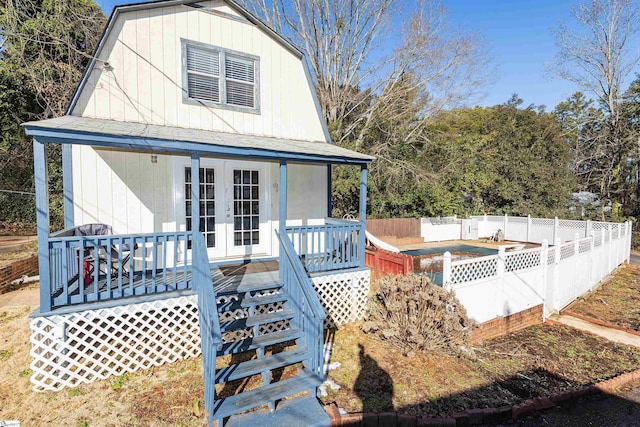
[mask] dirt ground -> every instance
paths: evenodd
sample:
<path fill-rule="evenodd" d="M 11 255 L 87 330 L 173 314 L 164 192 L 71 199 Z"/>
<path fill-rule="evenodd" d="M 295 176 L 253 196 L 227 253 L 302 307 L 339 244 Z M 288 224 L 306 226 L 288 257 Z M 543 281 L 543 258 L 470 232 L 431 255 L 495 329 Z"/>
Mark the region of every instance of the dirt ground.
<path fill-rule="evenodd" d="M 502 425 L 506 427 L 562 426 L 567 427 L 581 426 L 598 427 L 640 427 L 640 381 L 634 381 L 617 390 L 610 393 L 589 395 L 576 400 L 565 401 L 553 408 L 535 414 L 520 421 Z"/>
<path fill-rule="evenodd" d="M 426 353 L 403 356 L 399 350 L 369 338 L 355 325 L 337 331 L 334 337 L 334 360 L 342 363 L 341 367 L 331 372 L 330 377 L 343 388 L 338 391 L 331 391 L 327 401 L 336 401 L 339 406 L 349 411 L 397 409 L 402 412 L 426 415 L 448 415 L 466 408 L 511 404 L 534 396 L 572 388 L 602 380 L 640 367 L 640 351 L 610 343 L 588 334 L 582 334 L 565 327 L 545 326 L 530 328 L 510 336 L 491 341 L 476 350 L 475 360 L 438 353 Z M 25 426 L 56 425 L 83 426 L 197 426 L 206 424 L 203 414 L 203 384 L 200 358 L 109 379 L 54 393 L 36 393 L 31 390 L 29 365 L 28 316 L 34 307 L 23 306 L 0 309 L 0 419 L 18 419 Z"/>
<path fill-rule="evenodd" d="M 401 412 L 426 416 L 446 416 L 465 409 L 513 404 L 537 396 L 580 387 L 640 368 L 640 350 L 616 344 L 592 335 L 561 326 L 541 325 L 490 341 L 475 349 L 475 359 L 456 357 L 440 353 L 419 353 L 404 357 L 399 350 L 371 338 L 360 331 L 356 324 L 336 332 L 334 338 L 334 360 L 341 363 L 340 367 L 330 372 L 329 377 L 343 388 L 331 392 L 325 401 L 333 401 L 349 412 L 397 410 Z"/>
<path fill-rule="evenodd" d="M 541 325 L 490 341 L 474 348 L 474 357 L 458 357 L 440 353 L 416 353 L 406 356 L 398 349 L 364 334 L 357 324 L 352 324 L 326 337 L 334 345 L 332 361 L 340 362 L 342 366 L 330 372 L 329 377 L 341 386 L 340 390 L 330 390 L 326 401 L 336 401 L 339 406 L 349 412 L 395 410 L 406 413 L 433 416 L 451 415 L 464 409 L 517 403 L 538 395 L 576 388 L 640 368 L 640 350 L 615 344 L 590 334 L 559 326 Z M 35 309 L 35 305 L 0 306 L 0 420 L 20 420 L 23 426 L 61 425 L 70 426 L 205 426 L 201 359 L 198 358 L 104 380 L 57 392 L 36 393 L 31 390 L 30 375 L 29 314 Z M 624 283 L 635 283 L 640 274 L 637 266 L 619 272 L 611 282 L 619 281 L 622 288 Z M 557 425 L 537 418 L 528 425 Z M 632 411 L 622 401 L 621 406 L 609 405 L 618 410 Z"/>
<path fill-rule="evenodd" d="M 206 421 L 203 415 L 203 387 L 201 359 L 197 358 L 122 376 L 83 385 L 73 389 L 66 389 L 55 393 L 51 392 L 37 393 L 32 391 L 29 379 L 31 375 L 30 364 L 29 321 L 28 316 L 36 306 L 0 307 L 0 420 L 19 420 L 23 426 L 205 426 Z"/>
<path fill-rule="evenodd" d="M 625 265 L 606 283 L 604 284 L 586 299 L 580 300 L 569 307 L 569 311 L 612 323 L 633 330 L 640 330 L 640 266 L 634 265 Z"/>

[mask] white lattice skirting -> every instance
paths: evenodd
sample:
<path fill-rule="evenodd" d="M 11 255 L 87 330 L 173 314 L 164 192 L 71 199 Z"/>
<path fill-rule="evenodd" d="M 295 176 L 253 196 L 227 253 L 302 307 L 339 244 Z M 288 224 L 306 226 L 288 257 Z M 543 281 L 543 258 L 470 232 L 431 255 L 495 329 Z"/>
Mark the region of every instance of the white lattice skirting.
<path fill-rule="evenodd" d="M 325 322 L 325 328 L 331 328 L 338 327 L 346 323 L 360 319 L 364 317 L 370 286 L 370 269 L 351 272 L 344 272 L 312 277 L 312 282 L 327 315 Z"/>
<path fill-rule="evenodd" d="M 197 295 L 192 295 L 66 314 L 31 319 L 32 362 L 30 366 L 33 372 L 31 379 L 34 391 L 56 391 L 66 387 L 74 387 L 113 375 L 119 375 L 200 355 L 200 334 L 198 322 Z"/>
<path fill-rule="evenodd" d="M 165 364 L 197 356 L 201 353 L 197 303 L 197 295 L 191 295 L 65 314 L 33 318 L 30 323 L 32 348 L 31 379 L 35 391 L 55 391 L 109 377 Z M 367 269 L 362 271 L 315 276 L 311 279 L 328 316 L 324 327 L 337 327 L 351 321 L 359 319 L 364 315 L 370 283 L 370 273 Z"/>

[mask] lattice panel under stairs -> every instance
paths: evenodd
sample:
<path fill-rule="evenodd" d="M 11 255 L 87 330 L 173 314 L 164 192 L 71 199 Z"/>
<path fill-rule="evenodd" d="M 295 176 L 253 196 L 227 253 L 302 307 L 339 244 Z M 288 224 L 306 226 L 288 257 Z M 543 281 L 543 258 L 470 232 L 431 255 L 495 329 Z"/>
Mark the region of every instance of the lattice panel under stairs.
<path fill-rule="evenodd" d="M 222 337 L 222 343 L 228 343 L 254 337 L 254 327 L 246 327 L 223 332 Z M 249 308 L 240 308 L 219 312 L 219 318 L 220 322 L 225 322 L 248 318 L 250 315 Z M 261 335 L 290 329 L 290 320 L 283 320 L 259 325 L 259 334 Z M 258 315 L 283 311 L 287 302 L 281 301 L 271 303 L 255 305 L 253 314 Z M 232 301 L 237 301 L 239 297 L 236 295 L 230 296 L 225 295 L 217 297 L 217 302 L 220 304 Z M 253 296 L 268 296 L 279 292 L 276 290 L 267 290 L 257 292 L 250 294 Z"/>
<path fill-rule="evenodd" d="M 331 328 L 338 327 L 346 323 L 364 318 L 366 309 L 370 286 L 370 270 L 360 270 L 362 271 L 339 273 L 312 277 L 312 282 L 327 315 L 325 322 L 325 328 Z"/>
<path fill-rule="evenodd" d="M 196 356 L 201 352 L 198 320 L 197 297 L 194 295 L 65 314 L 31 319 L 32 362 L 30 366 L 33 372 L 31 379 L 34 391 L 56 391 L 66 387 L 73 387 L 100 379 L 148 368 Z"/>
<path fill-rule="evenodd" d="M 52 316 L 33 318 L 30 324 L 31 332 L 32 381 L 34 391 L 57 391 L 67 387 L 76 387 L 81 384 L 197 356 L 201 353 L 197 295 L 186 296 Z M 312 282 L 328 315 L 325 327 L 335 327 L 364 317 L 370 285 L 370 274 L 369 269 L 357 272 L 341 273 L 313 277 Z M 290 329 L 289 319 L 260 325 L 259 334 L 265 334 Z M 274 302 L 255 306 L 255 314 L 279 311 L 285 307 L 286 302 Z M 253 328 L 243 328 L 223 337 L 224 342 L 253 337 Z M 238 309 L 223 315 L 222 321 L 246 317 L 246 309 Z M 219 303 L 237 300 L 238 296 L 220 296 Z M 254 292 L 251 296 L 270 296 L 273 290 Z"/>

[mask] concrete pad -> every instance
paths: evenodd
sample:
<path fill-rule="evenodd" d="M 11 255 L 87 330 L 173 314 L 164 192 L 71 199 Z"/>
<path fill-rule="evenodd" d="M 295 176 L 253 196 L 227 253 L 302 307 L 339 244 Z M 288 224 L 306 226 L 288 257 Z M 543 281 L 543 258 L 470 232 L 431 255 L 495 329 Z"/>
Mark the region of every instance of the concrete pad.
<path fill-rule="evenodd" d="M 598 325 L 567 315 L 557 315 L 549 317 L 550 319 L 559 323 L 581 330 L 589 332 L 607 339 L 611 341 L 640 348 L 640 336 L 634 335 L 617 329 L 613 329 Z"/>

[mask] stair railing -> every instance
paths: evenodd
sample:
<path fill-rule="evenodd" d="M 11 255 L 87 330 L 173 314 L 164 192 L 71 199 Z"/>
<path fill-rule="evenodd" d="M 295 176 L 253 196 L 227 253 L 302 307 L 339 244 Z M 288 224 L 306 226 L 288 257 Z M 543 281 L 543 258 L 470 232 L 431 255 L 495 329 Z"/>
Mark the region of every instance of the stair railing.
<path fill-rule="evenodd" d="M 290 302 L 297 310 L 297 314 L 293 321 L 292 327 L 298 327 L 302 332 L 303 345 L 311 351 L 311 360 L 307 368 L 321 381 L 323 374 L 323 328 L 326 315 L 312 284 L 291 241 L 286 234 L 282 235 L 277 231 L 275 232 L 279 240 L 280 254 L 279 264 L 280 272 L 280 278 L 285 289 L 291 297 Z"/>
<path fill-rule="evenodd" d="M 222 337 L 217 308 L 215 291 L 213 286 L 206 245 L 204 236 L 199 232 L 195 232 L 193 239 L 192 266 L 192 284 L 198 295 L 198 306 L 203 364 L 203 372 L 205 389 L 204 391 L 205 407 L 208 412 L 208 425 L 213 425 L 213 414 L 215 399 L 216 355 L 222 344 Z"/>

